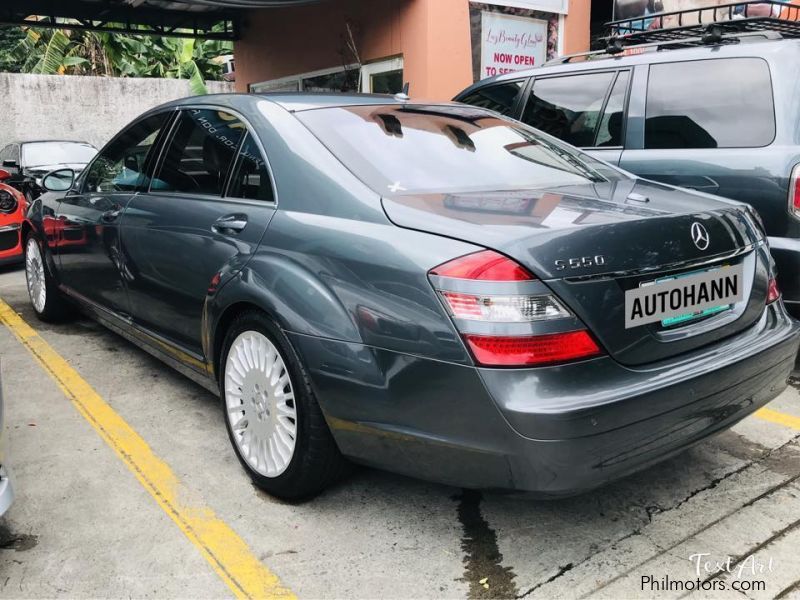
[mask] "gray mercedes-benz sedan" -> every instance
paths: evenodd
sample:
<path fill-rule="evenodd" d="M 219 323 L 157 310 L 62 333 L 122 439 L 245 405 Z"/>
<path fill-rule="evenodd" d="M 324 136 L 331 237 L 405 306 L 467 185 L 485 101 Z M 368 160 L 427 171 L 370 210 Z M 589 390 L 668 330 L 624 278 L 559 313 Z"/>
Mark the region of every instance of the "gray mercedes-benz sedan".
<path fill-rule="evenodd" d="M 465 487 L 519 489 L 549 496 L 577 493 L 644 468 L 736 423 L 782 392 L 798 351 L 798 326 L 784 311 L 759 216 L 745 205 L 636 178 L 533 129 L 489 111 L 461 105 L 412 102 L 404 97 L 284 94 L 207 96 L 172 103 L 147 113 L 114 138 L 79 176 L 62 169 L 43 178 L 49 192 L 32 205 L 25 224 L 27 281 L 33 308 L 43 320 L 60 320 L 76 306 L 219 394 L 230 439 L 243 468 L 261 488 L 286 499 L 316 494 L 342 475 L 349 460 Z"/>

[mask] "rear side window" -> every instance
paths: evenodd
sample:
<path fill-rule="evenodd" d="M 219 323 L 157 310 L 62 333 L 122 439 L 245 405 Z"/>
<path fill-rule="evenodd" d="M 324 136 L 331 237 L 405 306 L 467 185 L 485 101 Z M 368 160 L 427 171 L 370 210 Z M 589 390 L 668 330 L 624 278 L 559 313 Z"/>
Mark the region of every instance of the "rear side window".
<path fill-rule="evenodd" d="M 730 148 L 761 147 L 771 144 L 776 130 L 771 79 L 767 63 L 759 58 L 734 58 L 650 65 L 645 130 L 645 149 L 693 148 Z"/>
<path fill-rule="evenodd" d="M 539 79 L 535 80 L 532 92 L 522 118 L 525 123 L 561 139 L 570 144 L 580 147 L 592 147 L 595 142 L 595 134 L 609 89 L 616 77 L 616 72 L 605 72 Z"/>
<path fill-rule="evenodd" d="M 242 146 L 234 171 L 228 193 L 228 197 L 256 200 L 273 201 L 274 197 L 272 185 L 265 161 L 257 144 L 252 136 L 248 135 Z"/>
<path fill-rule="evenodd" d="M 507 116 L 512 114 L 517 98 L 524 84 L 522 80 L 484 87 L 464 97 L 459 101 L 478 107 L 493 110 Z"/>
<path fill-rule="evenodd" d="M 624 120 L 625 104 L 630 76 L 629 71 L 621 71 L 618 75 L 615 83 L 606 105 L 598 130 L 595 143 L 595 147 L 618 147 L 623 145 Z"/>
<path fill-rule="evenodd" d="M 173 137 L 166 152 L 158 175 L 152 186 L 153 190 L 203 195 L 221 196 L 240 143 L 246 131 L 244 123 L 236 117 L 221 111 L 202 109 L 191 109 L 182 112 L 175 127 Z"/>

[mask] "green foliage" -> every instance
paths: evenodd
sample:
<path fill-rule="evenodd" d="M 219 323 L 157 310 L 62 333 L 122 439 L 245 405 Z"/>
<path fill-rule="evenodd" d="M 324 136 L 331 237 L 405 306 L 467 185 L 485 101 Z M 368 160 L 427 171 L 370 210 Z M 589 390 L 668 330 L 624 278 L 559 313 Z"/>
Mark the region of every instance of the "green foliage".
<path fill-rule="evenodd" d="M 14 50 L 21 40 L 25 37 L 25 33 L 18 27 L 0 25 L 0 72 L 19 72 L 21 68 L 17 59 L 14 54 Z"/>
<path fill-rule="evenodd" d="M 46 74 L 98 75 L 103 76 L 175 78 L 188 79 L 192 94 L 207 94 L 205 80 L 221 80 L 222 66 L 216 59 L 232 52 L 232 44 L 228 42 L 115 34 L 104 32 L 91 32 L 60 30 L 42 30 L 28 27 L 12 52 L 22 72 Z M 0 59 L 2 59 L 2 46 L 0 46 Z"/>

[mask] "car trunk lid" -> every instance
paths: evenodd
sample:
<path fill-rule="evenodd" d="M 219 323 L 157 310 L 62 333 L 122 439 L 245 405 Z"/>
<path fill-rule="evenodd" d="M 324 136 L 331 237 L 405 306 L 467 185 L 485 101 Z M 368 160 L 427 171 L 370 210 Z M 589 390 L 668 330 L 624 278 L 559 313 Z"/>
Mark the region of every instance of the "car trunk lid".
<path fill-rule="evenodd" d="M 547 190 L 454 194 L 404 195 L 384 198 L 384 209 L 391 220 L 397 225 L 476 243 L 504 253 L 526 267 L 547 284 L 592 331 L 607 351 L 623 364 L 639 365 L 671 357 L 733 334 L 753 324 L 763 312 L 769 277 L 768 254 L 758 247 L 763 237 L 754 221 L 740 205 L 647 182 L 624 180 L 612 182 Z M 625 292 L 662 279 L 694 273 L 724 266 L 743 267 L 744 300 L 721 312 L 673 325 L 655 323 L 629 328 L 625 327 Z M 701 224 L 709 243 L 697 243 L 692 230 L 695 223 Z"/>

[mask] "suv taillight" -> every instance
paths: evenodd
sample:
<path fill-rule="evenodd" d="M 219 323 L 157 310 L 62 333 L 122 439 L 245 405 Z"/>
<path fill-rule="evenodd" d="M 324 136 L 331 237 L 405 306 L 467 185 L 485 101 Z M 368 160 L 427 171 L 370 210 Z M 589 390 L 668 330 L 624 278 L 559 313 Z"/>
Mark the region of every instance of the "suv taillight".
<path fill-rule="evenodd" d="M 776 301 L 780 298 L 781 294 L 775 278 L 771 277 L 768 284 L 768 293 L 766 301 L 766 304 L 770 304 Z"/>
<path fill-rule="evenodd" d="M 789 212 L 797 218 L 800 219 L 800 163 L 793 168 L 790 183 L 788 204 Z"/>
<path fill-rule="evenodd" d="M 433 269 L 429 274 L 433 285 L 478 364 L 485 366 L 538 366 L 566 362 L 600 355 L 601 351 L 589 332 L 582 328 L 576 318 L 544 284 L 522 266 L 509 258 L 490 250 L 485 250 L 455 259 Z"/>

